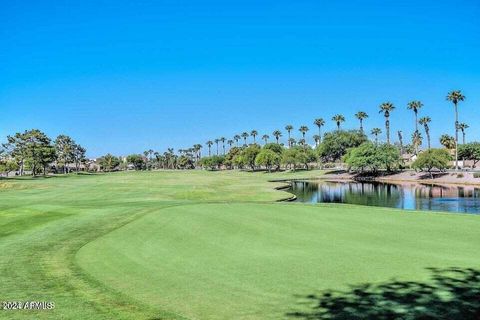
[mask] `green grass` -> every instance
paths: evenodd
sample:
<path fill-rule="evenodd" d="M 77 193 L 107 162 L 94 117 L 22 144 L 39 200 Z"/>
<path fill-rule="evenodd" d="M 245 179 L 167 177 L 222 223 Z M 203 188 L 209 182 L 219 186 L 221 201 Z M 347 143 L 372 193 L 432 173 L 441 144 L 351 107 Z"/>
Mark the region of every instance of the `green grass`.
<path fill-rule="evenodd" d="M 478 251 L 480 216 L 408 212 L 390 209 L 340 205 L 310 205 L 274 202 L 290 194 L 273 189 L 281 183 L 269 183 L 268 179 L 282 179 L 317 176 L 320 172 L 281 173 L 195 172 L 137 172 L 61 177 L 41 179 L 2 180 L 0 186 L 0 300 L 30 300 L 55 301 L 57 307 L 51 311 L 0 311 L 0 318 L 11 319 L 230 319 L 277 319 L 297 307 L 298 298 L 324 289 L 340 289 L 363 282 L 379 283 L 394 278 L 409 280 L 427 280 L 427 267 L 480 267 Z"/>

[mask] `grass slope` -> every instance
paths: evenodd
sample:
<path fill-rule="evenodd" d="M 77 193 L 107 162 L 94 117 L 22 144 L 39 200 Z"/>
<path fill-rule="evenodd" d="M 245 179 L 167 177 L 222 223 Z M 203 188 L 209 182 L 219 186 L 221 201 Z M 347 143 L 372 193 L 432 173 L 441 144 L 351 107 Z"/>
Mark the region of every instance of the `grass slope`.
<path fill-rule="evenodd" d="M 410 280 L 427 278 L 426 267 L 479 267 L 478 250 L 480 219 L 474 216 L 405 212 L 380 208 L 328 205 L 276 204 L 272 202 L 288 195 L 272 188 L 278 184 L 268 183 L 267 179 L 319 175 L 314 172 L 273 174 L 230 172 L 133 172 L 102 175 L 60 177 L 47 179 L 3 181 L 0 195 L 0 300 L 54 300 L 57 307 L 52 311 L 0 311 L 0 318 L 13 319 L 119 319 L 173 319 L 278 318 L 295 307 L 296 295 L 310 294 L 319 289 L 338 288 L 361 282 L 379 282 L 395 277 Z"/>

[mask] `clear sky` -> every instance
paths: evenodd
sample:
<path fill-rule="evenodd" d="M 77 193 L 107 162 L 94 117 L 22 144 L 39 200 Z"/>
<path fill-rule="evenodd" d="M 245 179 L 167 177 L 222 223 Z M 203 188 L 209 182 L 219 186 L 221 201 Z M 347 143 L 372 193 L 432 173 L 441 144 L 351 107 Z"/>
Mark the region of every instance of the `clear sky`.
<path fill-rule="evenodd" d="M 392 131 L 403 130 L 406 137 L 411 135 L 414 115 L 406 109 L 406 103 L 414 98 L 426 104 L 420 114 L 432 116 L 432 134 L 436 144 L 440 133 L 453 133 L 453 108 L 445 99 L 446 92 L 460 88 L 468 98 L 460 107 L 460 120 L 470 123 L 467 138 L 480 140 L 480 0 L 445 0 L 283 1 L 180 1 L 29 1 L 3 1 L 0 16 L 0 137 L 29 128 L 39 128 L 53 137 L 62 133 L 70 135 L 87 148 L 91 157 L 109 152 L 119 155 L 151 149 L 162 151 L 168 147 L 183 148 L 222 136 L 230 139 L 234 134 L 255 129 L 262 135 L 291 123 L 296 129 L 303 124 L 310 126 L 310 136 L 316 132 L 312 122 L 315 117 L 327 119 L 326 129 L 335 128 L 331 118 L 337 112 L 347 117 L 346 128 L 358 127 L 353 115 L 358 109 L 370 113 L 366 128 L 383 127 L 383 119 L 378 113 L 378 104 L 389 100 L 397 106 L 391 118 Z"/>

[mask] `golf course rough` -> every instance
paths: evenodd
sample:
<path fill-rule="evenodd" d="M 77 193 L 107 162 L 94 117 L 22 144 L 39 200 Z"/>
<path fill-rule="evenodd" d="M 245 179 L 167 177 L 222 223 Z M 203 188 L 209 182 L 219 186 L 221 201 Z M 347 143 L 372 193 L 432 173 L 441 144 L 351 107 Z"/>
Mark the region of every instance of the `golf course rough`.
<path fill-rule="evenodd" d="M 392 279 L 428 281 L 428 267 L 445 267 L 478 268 L 480 264 L 478 251 L 480 218 L 472 215 L 403 211 L 391 209 L 343 205 L 310 205 L 294 203 L 274 203 L 279 199 L 288 197 L 287 192 L 274 190 L 279 184 L 267 180 L 320 175 L 319 171 L 275 174 L 236 172 L 134 172 L 5 181 L 12 186 L 0 190 L 0 296 L 2 300 L 26 300 L 55 301 L 55 310 L 33 311 L 0 311 L 0 318 L 13 319 L 79 319 L 278 319 L 301 307 L 301 297 L 327 289 L 345 289 L 358 283 L 381 283 Z"/>

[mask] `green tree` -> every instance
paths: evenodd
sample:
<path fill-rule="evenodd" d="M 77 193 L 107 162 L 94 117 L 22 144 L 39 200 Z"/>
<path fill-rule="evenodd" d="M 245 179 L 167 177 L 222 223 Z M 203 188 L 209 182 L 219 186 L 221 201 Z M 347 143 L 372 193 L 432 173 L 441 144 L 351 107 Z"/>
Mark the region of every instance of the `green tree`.
<path fill-rule="evenodd" d="M 272 166 L 279 166 L 281 158 L 278 154 L 271 150 L 267 149 L 262 149 L 258 154 L 255 159 L 255 162 L 257 166 L 265 166 L 266 169 L 270 172 L 271 172 Z"/>
<path fill-rule="evenodd" d="M 33 177 L 38 173 L 41 165 L 47 161 L 44 157 L 50 157 L 50 153 L 48 152 L 51 148 L 51 140 L 46 134 L 41 131 L 37 129 L 33 129 L 25 132 L 24 135 L 26 151 L 26 159 L 31 167 Z M 52 157 L 48 159 L 54 159 Z"/>
<path fill-rule="evenodd" d="M 338 130 L 340 130 L 341 123 L 345 122 L 345 117 L 343 115 L 339 114 L 338 114 L 334 116 L 333 115 L 332 120 L 336 123 L 337 129 Z"/>
<path fill-rule="evenodd" d="M 253 144 L 242 150 L 241 156 L 245 165 L 250 167 L 253 170 L 255 170 L 255 159 L 256 157 L 259 153 L 261 149 L 260 148 L 257 144 Z"/>
<path fill-rule="evenodd" d="M 3 145 L 9 155 L 18 163 L 21 177 L 24 173 L 25 161 L 27 157 L 27 131 L 21 133 L 16 133 L 12 136 L 7 136 L 7 143 Z"/>
<path fill-rule="evenodd" d="M 234 143 L 234 141 L 230 139 L 226 141 L 228 142 L 227 143 L 229 146 L 229 151 L 231 149 Z"/>
<path fill-rule="evenodd" d="M 393 104 L 389 102 L 385 102 L 380 105 L 380 109 L 379 113 L 383 113 L 383 114 L 385 118 L 385 124 L 387 140 L 387 144 L 390 144 L 390 122 L 389 117 L 390 119 L 390 114 L 395 108 Z"/>
<path fill-rule="evenodd" d="M 427 139 L 428 150 L 429 149 L 431 148 L 431 141 L 430 134 L 429 123 L 431 122 L 431 118 L 427 116 L 425 117 L 420 118 L 419 123 L 419 124 L 423 125 Z"/>
<path fill-rule="evenodd" d="M 368 141 L 355 148 L 350 148 L 344 158 L 344 162 L 348 165 L 350 169 L 362 171 L 371 171 L 376 172 L 379 170 L 385 170 L 390 171 L 400 168 L 400 151 L 394 146 L 387 144 L 378 145 Z"/>
<path fill-rule="evenodd" d="M 66 135 L 60 135 L 55 139 L 54 143 L 57 159 L 57 163 L 63 167 L 63 173 L 69 173 L 68 164 L 73 162 L 73 154 L 75 146 L 75 141 L 70 137 Z"/>
<path fill-rule="evenodd" d="M 423 171 L 427 171 L 433 180 L 433 175 L 432 170 L 436 169 L 442 171 L 448 168 L 449 161 L 451 160 L 451 157 L 447 150 L 443 149 L 430 149 L 426 151 L 419 154 L 419 155 L 412 165 L 413 168 Z"/>
<path fill-rule="evenodd" d="M 127 156 L 126 160 L 128 164 L 133 165 L 134 169 L 137 170 L 143 170 L 146 168 L 146 164 L 145 159 L 142 155 L 138 154 L 132 154 Z"/>
<path fill-rule="evenodd" d="M 378 135 L 382 133 L 382 130 L 379 128 L 374 128 L 371 130 L 371 134 L 375 136 L 375 144 L 378 144 Z"/>
<path fill-rule="evenodd" d="M 310 129 L 306 126 L 300 126 L 299 131 L 300 133 L 301 131 L 303 141 L 302 145 L 304 146 L 306 145 L 305 136 L 306 134 L 309 130 Z"/>
<path fill-rule="evenodd" d="M 323 162 L 333 162 L 341 159 L 346 153 L 349 148 L 356 147 L 367 141 L 367 137 L 364 134 L 357 130 L 352 130 L 346 131 L 338 131 L 329 132 L 325 134 L 323 141 L 320 145 L 318 149 L 318 154 Z"/>
<path fill-rule="evenodd" d="M 318 147 L 319 144 L 321 140 L 321 137 L 318 135 L 313 135 L 313 138 L 315 142 L 316 147 Z"/>
<path fill-rule="evenodd" d="M 76 143 L 75 143 L 73 147 L 72 154 L 72 159 L 75 165 L 76 170 L 77 174 L 79 172 L 80 164 L 86 161 L 86 149 L 80 145 Z M 149 150 L 151 151 L 152 154 L 153 152 L 153 150 Z"/>
<path fill-rule="evenodd" d="M 459 131 L 458 123 L 459 125 L 458 116 L 458 103 L 465 100 L 465 96 L 462 94 L 460 90 L 455 90 L 450 92 L 449 92 L 446 98 L 447 100 L 452 102 L 454 106 L 455 114 L 455 169 L 457 170 L 459 169 L 458 162 L 458 129 Z"/>
<path fill-rule="evenodd" d="M 367 113 L 363 111 L 360 111 L 356 113 L 355 116 L 359 121 L 360 123 L 360 131 L 363 132 L 364 132 L 363 124 L 363 120 L 369 117 Z"/>
<path fill-rule="evenodd" d="M 19 165 L 16 161 L 9 159 L 3 158 L 5 159 L 0 159 L 0 172 L 8 177 L 8 176 L 10 172 L 19 170 L 20 166 Z"/>
<path fill-rule="evenodd" d="M 470 142 L 472 143 L 468 143 L 460 145 L 458 151 L 459 157 L 464 159 L 473 161 L 473 168 L 475 168 L 479 160 L 480 162 L 480 142 Z"/>
<path fill-rule="evenodd" d="M 97 159 L 97 163 L 102 171 L 106 171 L 107 172 L 115 170 L 120 164 L 120 158 L 116 157 L 111 154 L 107 154 Z"/>

